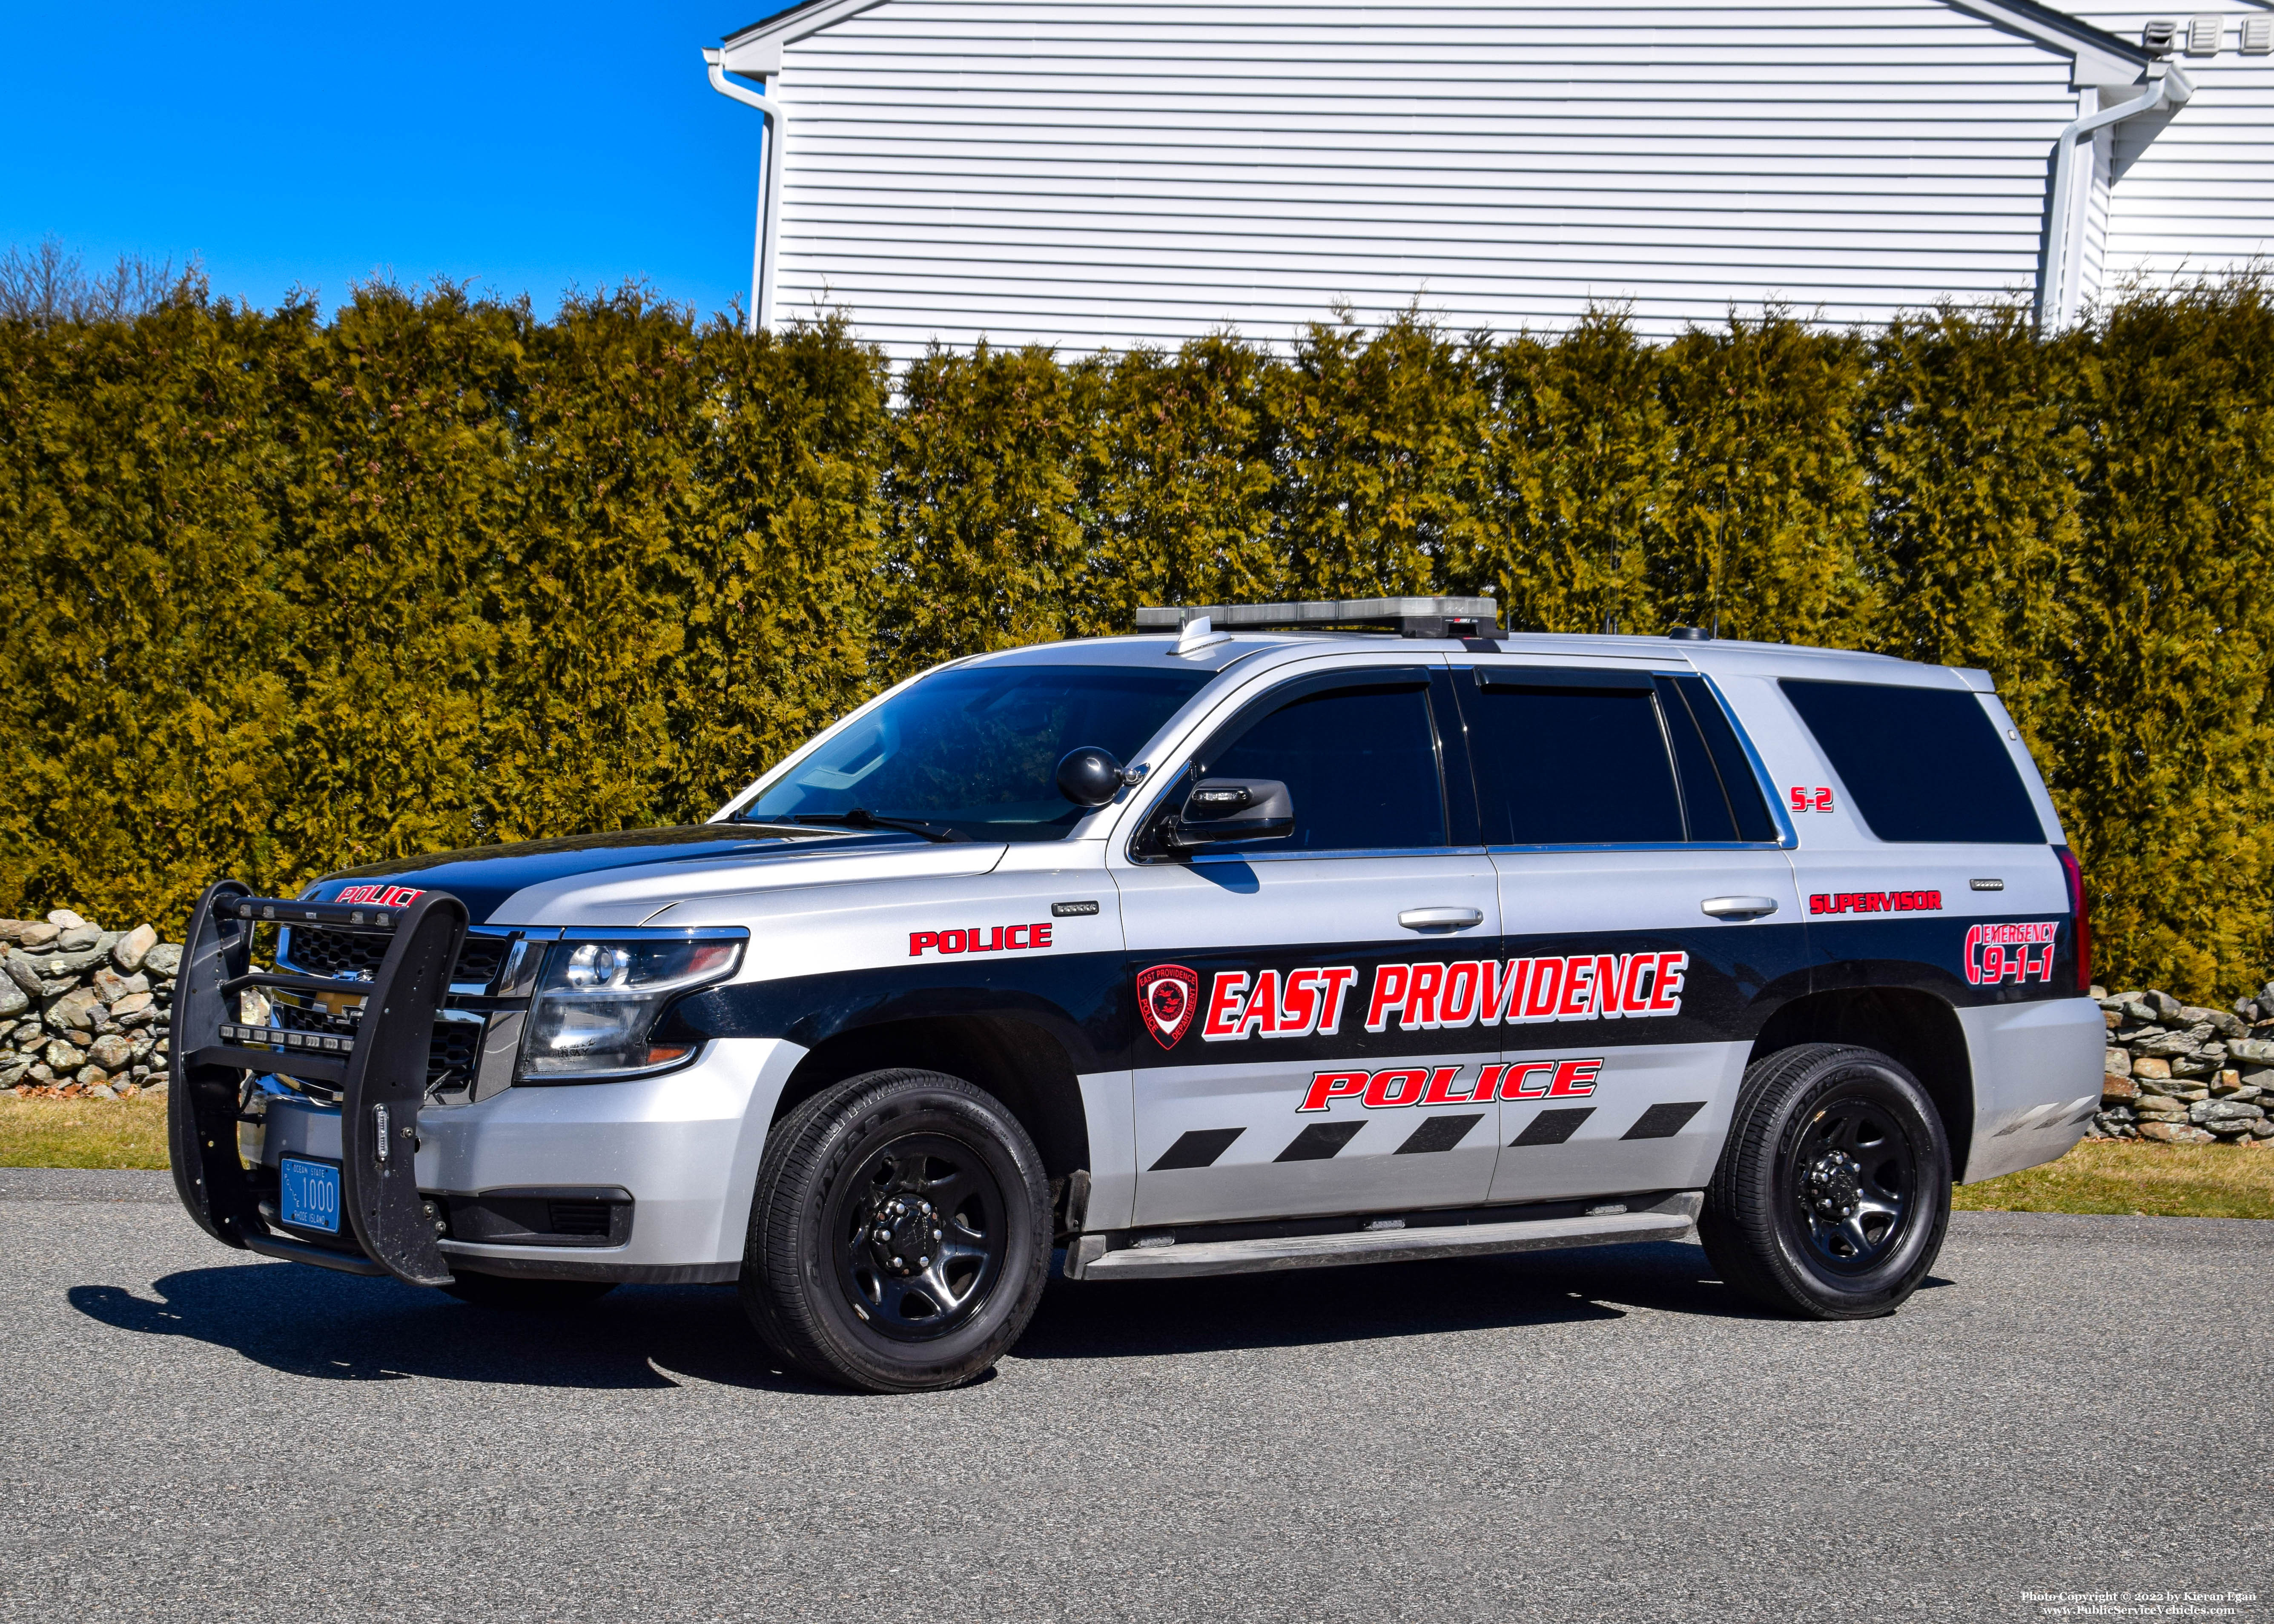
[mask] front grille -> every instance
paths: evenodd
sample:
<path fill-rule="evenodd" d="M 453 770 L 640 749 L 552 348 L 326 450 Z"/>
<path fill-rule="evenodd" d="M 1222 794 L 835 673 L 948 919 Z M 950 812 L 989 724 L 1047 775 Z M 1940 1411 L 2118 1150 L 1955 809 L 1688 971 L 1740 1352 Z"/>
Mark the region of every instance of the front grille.
<path fill-rule="evenodd" d="M 288 966 L 309 974 L 371 980 L 384 958 L 390 936 L 320 927 L 302 926 L 287 929 L 280 957 Z M 497 975 L 511 944 L 510 937 L 468 935 L 452 974 L 453 983 L 491 984 Z"/>
<path fill-rule="evenodd" d="M 487 986 L 495 981 L 511 944 L 510 938 L 470 935 L 464 942 L 452 975 L 453 982 L 471 982 Z"/>
<path fill-rule="evenodd" d="M 426 1086 L 430 1093 L 438 1087 L 470 1086 L 479 1056 L 483 1024 L 476 1021 L 438 1020 L 434 1025 L 428 1054 Z"/>

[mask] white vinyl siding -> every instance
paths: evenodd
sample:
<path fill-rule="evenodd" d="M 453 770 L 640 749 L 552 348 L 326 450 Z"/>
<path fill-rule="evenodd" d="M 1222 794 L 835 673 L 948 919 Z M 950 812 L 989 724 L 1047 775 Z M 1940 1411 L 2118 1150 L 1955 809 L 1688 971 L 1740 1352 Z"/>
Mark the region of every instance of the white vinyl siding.
<path fill-rule="evenodd" d="M 2157 285 L 2240 267 L 2256 257 L 2274 255 L 2274 56 L 2241 56 L 2238 50 L 2243 19 L 2269 14 L 2263 7 L 2205 8 L 2202 11 L 2082 11 L 2082 19 L 2134 42 L 2151 18 L 2177 21 L 2183 32 L 2193 15 L 2221 16 L 2221 52 L 2211 58 L 2176 54 L 2172 59 L 2195 86 L 2194 96 L 2116 179 L 2111 192 L 2103 297 L 2137 277 Z M 2126 144 L 2118 144 L 2119 162 L 2127 155 Z"/>
<path fill-rule="evenodd" d="M 1943 297 L 2028 297 L 2036 282 L 2052 142 L 2078 108 L 2067 56 L 1935 0 L 1778 6 L 1198 5 L 990 0 L 887 0 L 787 46 L 770 90 L 794 109 L 782 202 L 778 319 L 837 305 L 901 358 L 927 342 L 1052 344 L 1066 353 L 1178 342 L 1222 327 L 1280 344 L 1341 305 L 1369 325 L 1414 304 L 1453 331 L 1560 328 L 1593 304 L 1628 305 L 1639 329 L 1658 336 L 1776 303 L 1833 323 L 1874 322 Z"/>

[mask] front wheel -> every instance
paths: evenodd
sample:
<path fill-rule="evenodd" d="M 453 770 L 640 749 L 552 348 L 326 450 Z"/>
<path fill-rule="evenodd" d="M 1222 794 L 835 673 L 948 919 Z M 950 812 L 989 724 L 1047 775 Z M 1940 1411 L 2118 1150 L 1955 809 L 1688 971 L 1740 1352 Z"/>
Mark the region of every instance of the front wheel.
<path fill-rule="evenodd" d="M 823 1091 L 774 1125 L 759 1173 L 740 1287 L 746 1309 L 761 1335 L 791 1363 L 814 1375 L 867 1392 L 907 1392 L 954 1387 L 985 1373 L 1025 1329 L 1041 1297 L 1050 1258 L 1050 1199 L 1040 1156 L 1026 1130 L 999 1101 L 968 1082 L 941 1073 L 910 1070 L 867 1073 Z"/>
<path fill-rule="evenodd" d="M 1816 1042 L 1775 1052 L 1749 1068 L 1727 1141 L 1698 1221 L 1700 1238 L 1727 1284 L 1766 1306 L 1818 1319 L 1860 1319 L 1891 1313 L 1918 1288 L 1939 1252 L 1950 1214 L 1950 1154 L 1939 1113 L 1918 1083 L 1899 1063 L 1872 1049 Z"/>

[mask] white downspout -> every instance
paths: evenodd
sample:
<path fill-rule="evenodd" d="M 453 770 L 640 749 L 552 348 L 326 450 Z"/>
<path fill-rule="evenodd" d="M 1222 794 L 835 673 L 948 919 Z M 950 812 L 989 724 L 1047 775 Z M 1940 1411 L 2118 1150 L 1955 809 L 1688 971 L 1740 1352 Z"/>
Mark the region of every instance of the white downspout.
<path fill-rule="evenodd" d="M 752 335 L 771 327 L 775 289 L 780 192 L 787 109 L 777 100 L 763 95 L 729 79 L 722 65 L 722 52 L 716 49 L 704 49 L 703 54 L 714 90 L 760 112 L 766 120 L 752 272 L 752 300 L 745 330 Z"/>
<path fill-rule="evenodd" d="M 2070 325 L 2078 311 L 2085 214 L 2077 199 L 2072 171 L 2078 146 L 2105 129 L 2137 117 L 2183 105 L 2192 94 L 2192 84 L 2169 64 L 2157 63 L 2149 66 L 2150 87 L 2141 96 L 2074 119 L 2057 136 L 2052 190 L 2048 204 L 2044 267 L 2039 284 L 2037 316 L 2040 334 L 2049 335 Z"/>

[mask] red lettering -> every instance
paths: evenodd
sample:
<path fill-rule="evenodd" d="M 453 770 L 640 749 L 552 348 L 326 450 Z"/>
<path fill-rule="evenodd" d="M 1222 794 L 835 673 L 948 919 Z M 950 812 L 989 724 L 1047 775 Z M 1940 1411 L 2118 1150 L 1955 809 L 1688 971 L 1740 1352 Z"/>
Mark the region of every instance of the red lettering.
<path fill-rule="evenodd" d="M 1620 976 L 1619 1000 L 1621 1009 L 1638 1015 L 1647 1012 L 1649 993 L 1641 984 L 1645 972 L 1654 972 L 1657 961 L 1655 954 L 1638 953 L 1627 956 Z"/>
<path fill-rule="evenodd" d="M 1463 961 L 1449 966 L 1441 1001 L 1439 1024 L 1442 1028 L 1466 1027 L 1476 1020 L 1482 966 L 1475 961 Z"/>
<path fill-rule="evenodd" d="M 1597 1014 L 1608 1018 L 1615 1018 L 1623 1012 L 1619 996 L 1620 959 L 1615 956 L 1600 956 L 1595 959 L 1593 976 L 1594 992 L 1593 1007 Z"/>
<path fill-rule="evenodd" d="M 1005 947 L 1009 950 L 1023 950 L 1029 944 L 1018 938 L 1031 928 L 1024 925 L 1015 925 L 1008 928 L 1005 936 Z"/>
<path fill-rule="evenodd" d="M 1548 1086 L 1545 1080 L 1537 1087 L 1529 1086 L 1529 1080 L 1534 1073 L 1553 1074 L 1556 1068 L 1554 1062 L 1537 1062 L 1512 1064 L 1508 1067 L 1498 1096 L 1504 1100 L 1543 1097 Z"/>
<path fill-rule="evenodd" d="M 1318 973 L 1323 982 L 1322 1013 L 1315 1031 L 1323 1035 L 1337 1034 L 1344 999 L 1357 974 L 1353 967 L 1339 966 L 1322 969 Z"/>
<path fill-rule="evenodd" d="M 1503 967 L 1498 961 L 1488 961 L 1483 966 L 1484 994 L 1480 1017 L 1481 1023 L 1490 1025 L 1520 1018 L 1530 960 L 1511 959 Z"/>
<path fill-rule="evenodd" d="M 940 933 L 937 950 L 944 954 L 959 954 L 966 951 L 966 934 L 963 930 L 951 930 Z"/>
<path fill-rule="evenodd" d="M 1377 967 L 1366 1026 L 1367 1032 L 1381 1032 L 1386 1028 L 1389 1011 L 1394 1010 L 1404 1011 L 1410 978 L 1410 967 L 1403 965 L 1386 965 Z"/>
<path fill-rule="evenodd" d="M 1680 1012 L 1680 995 L 1685 977 L 1687 952 L 1670 952 L 1656 955 L 1657 973 L 1647 1006 L 1653 1014 L 1672 1014 Z"/>
<path fill-rule="evenodd" d="M 1291 971 L 1286 979 L 1283 1009 L 1279 1029 L 1282 1036 L 1306 1035 L 1314 1029 L 1320 1012 L 1321 996 L 1312 985 L 1321 976 L 1321 971 L 1311 968 Z"/>
<path fill-rule="evenodd" d="M 1555 958 L 1532 960 L 1530 990 L 1525 1003 L 1524 1014 L 1526 1019 L 1551 1018 L 1555 1011 L 1566 963 Z"/>
<path fill-rule="evenodd" d="M 1502 1079 L 1510 1068 L 1505 1064 L 1494 1064 L 1483 1066 L 1477 1086 L 1470 1098 L 1471 1102 L 1491 1102 L 1497 1095 Z"/>
<path fill-rule="evenodd" d="M 1331 1100 L 1359 1094 L 1367 1087 L 1370 1079 L 1367 1070 L 1323 1071 L 1314 1074 L 1304 1102 L 1298 1109 L 1303 1112 L 1326 1111 Z"/>
<path fill-rule="evenodd" d="M 1202 1033 L 1205 1041 L 1220 1041 L 1237 1038 L 1241 1035 L 1236 1023 L 1249 978 L 1246 972 L 1221 972 L 1215 976 Z"/>
<path fill-rule="evenodd" d="M 1411 966 L 1411 975 L 1402 1025 L 1407 1030 L 1434 1028 L 1440 1024 L 1437 1014 L 1438 997 L 1445 974 L 1445 966 L 1441 963 L 1422 963 Z"/>
<path fill-rule="evenodd" d="M 1589 1096 L 1593 1093 L 1602 1060 L 1593 1059 L 1561 1061 L 1555 1064 L 1553 1084 L 1547 1091 L 1547 1096 L 1553 1098 Z"/>
<path fill-rule="evenodd" d="M 1035 948 L 1047 948 L 1052 945 L 1054 926 L 1048 923 L 1041 923 L 1029 927 L 1030 946 Z"/>
<path fill-rule="evenodd" d="M 939 940 L 939 933 L 929 931 L 912 932 L 909 940 L 909 956 L 919 957 L 927 950 L 937 947 Z"/>
<path fill-rule="evenodd" d="M 1583 1017 L 1588 1014 L 1592 1006 L 1595 969 L 1592 959 L 1574 959 L 1565 962 L 1565 986 L 1555 1011 L 1558 1019 Z"/>
<path fill-rule="evenodd" d="M 1427 1087 L 1419 1103 L 1427 1105 L 1470 1102 L 1478 1096 L 1477 1093 L 1454 1094 L 1449 1092 L 1450 1086 L 1465 1068 L 1460 1066 L 1439 1067 L 1432 1071 Z M 1490 1086 L 1480 1078 L 1478 1090 L 1486 1090 Z"/>
<path fill-rule="evenodd" d="M 1278 1035 L 1279 974 L 1275 970 L 1265 969 L 1257 973 L 1254 986 L 1235 1024 L 1237 1034 L 1244 1038 L 1254 1032 L 1269 1037 Z"/>
<path fill-rule="evenodd" d="M 1404 1107 L 1418 1103 L 1427 1086 L 1429 1074 L 1424 1068 L 1395 1068 L 1374 1073 L 1365 1090 L 1364 1103 L 1368 1109 L 1385 1109 Z"/>

